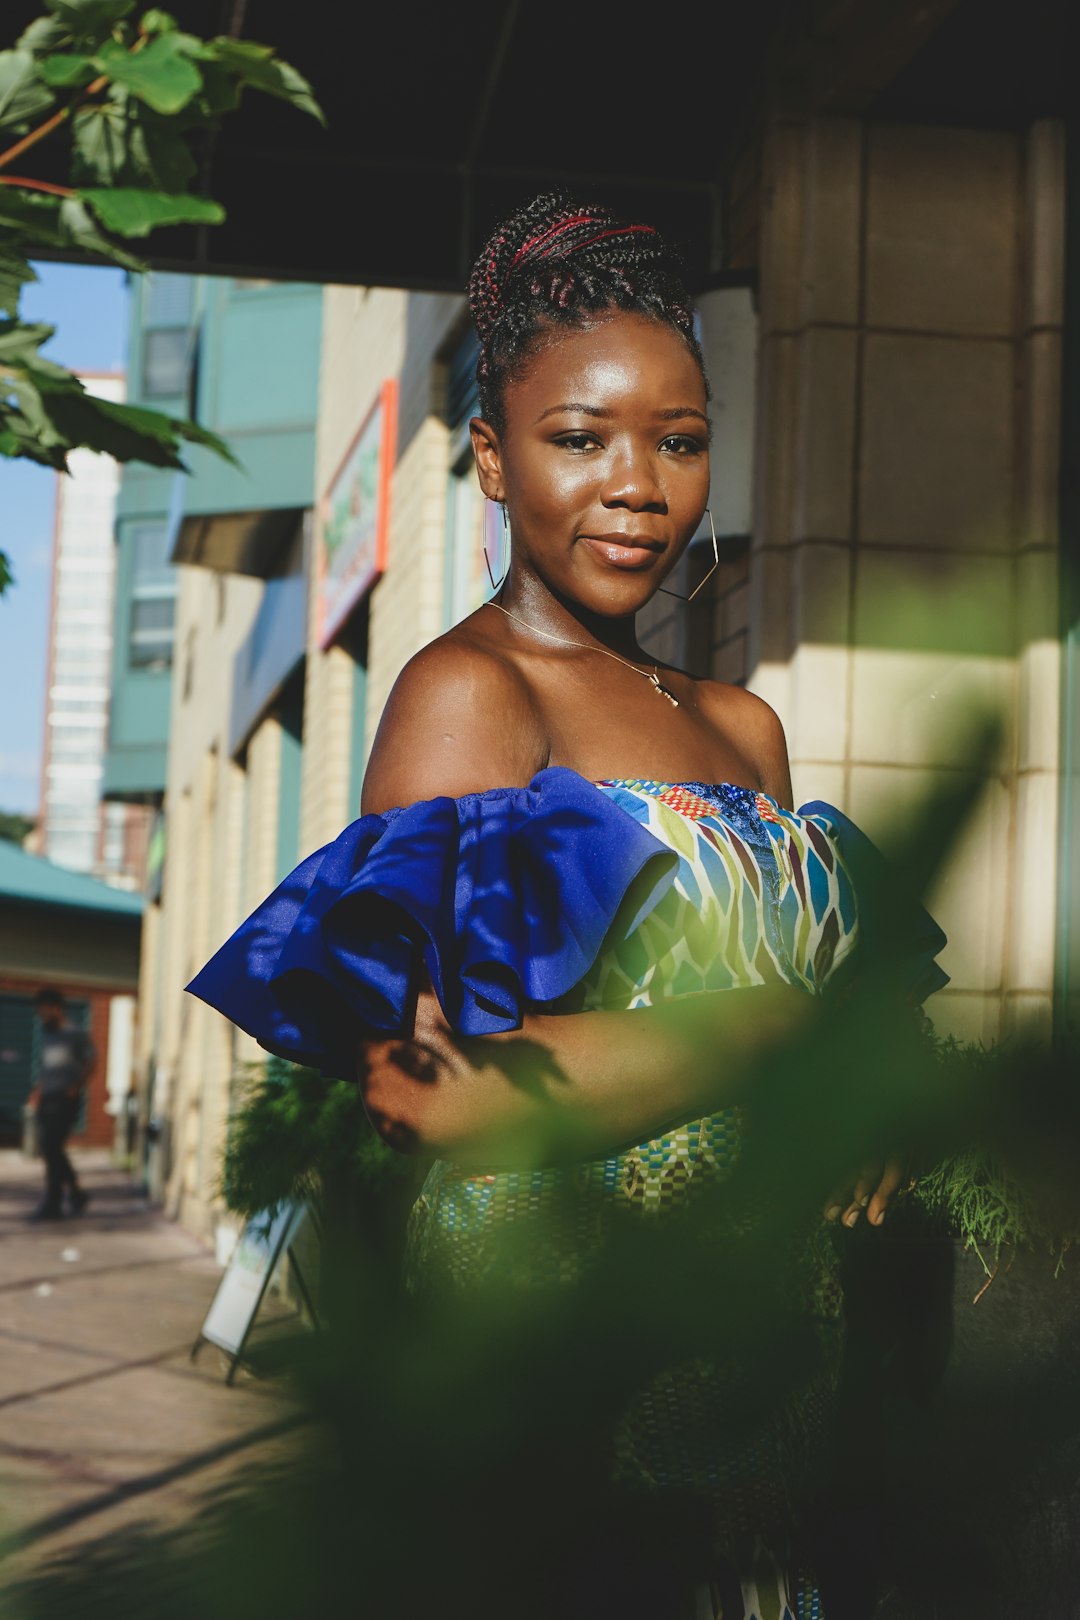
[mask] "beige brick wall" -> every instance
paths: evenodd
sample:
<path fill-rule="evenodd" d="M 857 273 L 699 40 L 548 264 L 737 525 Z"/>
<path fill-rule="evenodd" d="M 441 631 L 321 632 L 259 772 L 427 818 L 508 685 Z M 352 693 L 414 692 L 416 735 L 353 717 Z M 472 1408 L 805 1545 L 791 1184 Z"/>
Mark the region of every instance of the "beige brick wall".
<path fill-rule="evenodd" d="M 437 357 L 463 317 L 463 300 L 446 296 L 379 289 L 328 288 L 325 295 L 317 454 L 317 492 L 321 497 L 386 378 L 396 375 L 399 385 L 398 458 L 392 481 L 388 567 L 371 593 L 366 713 L 354 716 L 354 665 L 349 654 L 336 645 L 322 653 L 316 645 L 313 590 L 305 705 L 305 744 L 301 801 L 301 848 L 310 849 L 334 837 L 360 810 L 348 801 L 353 752 L 359 738 L 367 755 L 388 693 L 405 662 L 443 630 L 447 459 L 447 434 L 442 419 L 442 370 Z"/>
<path fill-rule="evenodd" d="M 225 1018 L 184 993 L 183 986 L 245 915 L 244 772 L 229 756 L 229 703 L 221 697 L 231 692 L 233 661 L 252 624 L 263 590 L 258 580 L 185 567 L 180 570 L 166 796 L 167 854 L 164 895 L 159 921 L 145 941 L 142 1017 L 160 1063 L 156 1110 L 170 1116 L 173 1160 L 166 1205 L 194 1230 L 209 1233 L 220 1209 L 216 1186 L 228 1109 L 234 1035 Z M 276 821 L 276 791 L 264 811 Z"/>
<path fill-rule="evenodd" d="M 348 802 L 353 725 L 353 660 L 341 647 L 333 646 L 324 653 L 317 646 L 314 572 L 319 542 L 320 502 L 385 379 L 399 373 L 404 353 L 408 295 L 398 290 L 330 287 L 324 292 L 319 403 L 316 443 L 316 536 L 311 551 L 312 580 L 304 717 L 305 743 L 301 789 L 301 849 L 309 850 L 333 838 L 355 813 Z"/>
<path fill-rule="evenodd" d="M 840 119 L 775 125 L 766 138 L 762 213 L 756 512 L 750 574 L 749 685 L 774 703 L 787 725 L 797 798 L 830 797 L 887 846 L 901 833 L 906 809 L 967 764 L 973 710 L 991 711 L 1002 724 L 1001 747 L 982 775 L 979 805 L 930 899 L 951 940 L 943 961 L 954 982 L 932 1005 L 937 1024 L 970 1038 L 994 1039 L 1023 1019 L 1048 1028 L 1052 985 L 1053 883 L 1045 874 L 1054 839 L 1057 753 L 1056 512 L 1062 193 L 1060 130 L 1041 124 L 1024 136 L 994 132 L 868 124 Z"/>

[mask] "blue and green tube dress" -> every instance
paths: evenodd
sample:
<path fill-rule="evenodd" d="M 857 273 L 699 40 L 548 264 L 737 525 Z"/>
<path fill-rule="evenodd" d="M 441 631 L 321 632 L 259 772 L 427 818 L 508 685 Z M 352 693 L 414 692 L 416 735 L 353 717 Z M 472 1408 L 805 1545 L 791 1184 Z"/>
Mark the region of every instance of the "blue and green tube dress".
<path fill-rule="evenodd" d="M 187 987 L 281 1057 L 351 1079 L 363 1037 L 410 1033 L 416 990 L 430 980 L 451 1028 L 465 1037 L 515 1030 L 527 1013 L 646 1008 L 685 996 L 783 981 L 819 996 L 879 923 L 860 904 L 860 889 L 873 889 L 882 857 L 843 813 L 819 801 L 791 813 L 763 793 L 728 784 L 617 779 L 592 783 L 567 768 L 550 767 L 524 787 L 435 799 L 361 818 L 301 864 L 240 927 Z M 597 1238 L 596 1204 L 650 1222 L 672 1214 L 731 1171 L 743 1126 L 738 1109 L 724 1109 L 594 1163 L 534 1170 L 475 1172 L 444 1161 L 432 1165 L 410 1221 L 409 1282 L 467 1287 L 497 1265 L 506 1231 L 533 1238 L 513 1245 L 522 1284 L 580 1281 Z M 697 1489 L 716 1501 L 724 1535 L 740 1545 L 697 1611 L 735 1620 L 818 1620 L 823 1612 L 816 1588 L 755 1547 L 755 1523 L 777 1517 L 780 1438 L 764 1434 L 719 1456 L 695 1436 L 695 1414 L 717 1400 L 721 1377 L 706 1366 L 679 1370 L 636 1402 L 616 1438 L 619 1474 L 648 1488 Z M 903 931 L 911 1000 L 919 1002 L 948 980 L 935 960 L 945 936 L 914 901 L 890 926 Z"/>

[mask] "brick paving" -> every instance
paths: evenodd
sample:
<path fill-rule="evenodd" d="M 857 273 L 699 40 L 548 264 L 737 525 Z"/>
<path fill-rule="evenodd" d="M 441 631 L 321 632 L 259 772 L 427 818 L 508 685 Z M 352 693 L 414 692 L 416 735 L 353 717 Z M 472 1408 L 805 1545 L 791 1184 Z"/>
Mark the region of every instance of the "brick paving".
<path fill-rule="evenodd" d="M 281 1390 L 242 1375 L 233 1388 L 224 1385 L 225 1359 L 213 1346 L 204 1345 L 194 1364 L 189 1353 L 221 1274 L 212 1254 L 187 1232 L 160 1215 L 101 1149 L 71 1155 L 91 1202 L 82 1217 L 34 1225 L 25 1219 L 41 1197 L 42 1168 L 11 1149 L 0 1152 L 0 1527 L 8 1578 L 26 1575 L 80 1543 L 113 1535 L 126 1527 L 180 1524 L 201 1494 L 256 1458 L 268 1458 L 286 1445 L 294 1413 Z"/>

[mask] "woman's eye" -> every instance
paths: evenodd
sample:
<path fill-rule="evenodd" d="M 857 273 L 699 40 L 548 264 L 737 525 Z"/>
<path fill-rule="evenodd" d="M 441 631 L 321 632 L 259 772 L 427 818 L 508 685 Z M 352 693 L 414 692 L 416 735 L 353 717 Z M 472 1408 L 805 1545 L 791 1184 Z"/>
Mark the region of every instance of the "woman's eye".
<path fill-rule="evenodd" d="M 592 449 L 596 442 L 592 436 L 586 433 L 576 433 L 562 436 L 557 442 L 561 447 L 577 451 L 582 451 Z"/>
<path fill-rule="evenodd" d="M 682 455 L 701 453 L 705 447 L 704 442 L 700 439 L 687 435 L 671 435 L 662 441 L 660 448 Z"/>

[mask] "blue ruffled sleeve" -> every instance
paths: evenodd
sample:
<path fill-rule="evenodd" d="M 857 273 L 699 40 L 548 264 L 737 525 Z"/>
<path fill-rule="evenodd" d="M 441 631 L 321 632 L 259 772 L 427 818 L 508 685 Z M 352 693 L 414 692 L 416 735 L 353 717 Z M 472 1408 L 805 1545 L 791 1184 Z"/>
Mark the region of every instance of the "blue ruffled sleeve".
<path fill-rule="evenodd" d="M 816 800 L 801 807 L 798 815 L 824 822 L 857 895 L 861 958 L 885 964 L 904 994 L 918 1006 L 949 982 L 949 976 L 935 959 L 947 943 L 946 935 L 922 905 L 905 890 L 899 876 L 873 842 L 835 806 Z"/>
<path fill-rule="evenodd" d="M 342 1076 L 354 1072 L 358 1043 L 364 1032 L 399 1033 L 409 1026 L 417 987 L 426 969 L 450 1025 L 463 1035 L 480 1035 L 519 1028 L 525 1011 L 558 1000 L 577 984 L 594 962 L 613 925 L 629 934 L 670 887 L 678 861 L 668 848 L 576 772 L 554 766 L 538 774 L 528 787 L 431 800 L 360 819 L 298 866 L 229 939 L 187 987 L 278 1055 Z"/>

